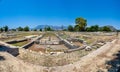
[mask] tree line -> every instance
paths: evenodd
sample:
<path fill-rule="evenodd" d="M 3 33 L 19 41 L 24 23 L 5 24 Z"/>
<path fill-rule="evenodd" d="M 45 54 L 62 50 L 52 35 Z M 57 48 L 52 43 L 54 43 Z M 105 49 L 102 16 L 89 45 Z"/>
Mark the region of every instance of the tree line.
<path fill-rule="evenodd" d="M 111 27 L 105 26 L 101 27 L 98 25 L 93 25 L 89 27 L 87 27 L 87 20 L 81 17 L 79 17 L 75 19 L 75 25 L 74 26 L 70 25 L 66 28 L 68 29 L 63 29 L 63 25 L 62 28 L 62 30 L 65 31 L 71 31 L 74 32 L 72 31 L 79 32 L 91 32 L 104 31 L 108 32 L 113 31 L 109 28 Z M 24 27 L 22 28 L 23 27 L 19 27 L 15 29 L 11 29 L 11 30 L 16 31 L 30 31 L 31 29 L 30 30 L 29 26 Z M 54 29 L 53 29 L 49 26 L 48 26 L 43 29 L 38 29 L 40 30 L 36 29 L 32 29 L 33 32 L 34 31 L 44 31 L 42 30 L 47 31 L 54 31 Z M 2 31 L 6 32 L 10 29 L 9 28 L 8 26 L 5 26 L 0 28 L 0 32 L 4 32 Z M 118 31 L 120 31 L 119 29 Z"/>
<path fill-rule="evenodd" d="M 67 29 L 69 31 L 77 31 L 77 32 L 81 31 L 84 32 L 82 31 L 87 32 L 93 32 L 102 31 L 111 32 L 112 30 L 108 27 L 107 26 L 99 27 L 99 25 L 93 25 L 89 27 L 87 27 L 83 30 L 80 30 L 79 27 L 75 26 L 69 25 Z"/>
<path fill-rule="evenodd" d="M 25 28 L 19 27 L 15 29 L 9 29 L 9 27 L 7 26 L 3 26 L 5 27 L 0 27 L 0 32 L 4 32 L 11 31 L 29 31 L 30 29 L 28 26 L 24 27 Z"/>
<path fill-rule="evenodd" d="M 0 32 L 15 31 L 44 31 L 42 30 L 47 31 L 54 31 L 54 28 L 53 30 L 50 26 L 43 28 L 45 29 L 40 28 L 42 29 L 30 29 L 29 26 L 23 27 L 19 27 L 15 29 L 9 29 L 9 27 L 7 26 L 3 26 L 5 27 L 0 27 Z"/>
<path fill-rule="evenodd" d="M 75 20 L 75 26 L 69 25 L 67 29 L 69 31 L 75 31 L 79 32 L 80 31 L 93 32 L 102 31 L 111 32 L 113 30 L 109 29 L 111 28 L 107 26 L 99 27 L 99 25 L 95 25 L 88 27 L 87 26 L 87 20 L 81 17 L 77 18 Z"/>

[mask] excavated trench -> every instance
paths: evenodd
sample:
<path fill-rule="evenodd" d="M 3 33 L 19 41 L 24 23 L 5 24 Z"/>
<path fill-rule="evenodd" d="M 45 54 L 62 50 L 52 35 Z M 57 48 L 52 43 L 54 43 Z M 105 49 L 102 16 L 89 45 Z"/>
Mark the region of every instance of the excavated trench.
<path fill-rule="evenodd" d="M 64 53 L 64 52 L 73 48 L 74 49 L 77 47 L 69 43 L 69 41 L 65 40 L 62 39 L 53 33 L 52 34 L 48 33 L 49 34 L 43 34 L 45 35 L 41 36 L 41 38 L 34 40 L 33 43 L 29 43 L 32 45 L 27 44 L 29 45 L 24 47 L 26 47 L 25 49 L 21 49 L 20 51 L 20 55 L 19 53 L 18 58 L 24 60 L 25 62 L 29 62 L 33 64 L 44 66 L 48 67 L 57 66 L 61 66 L 69 64 L 77 61 L 80 60 L 81 57 L 86 55 L 91 52 L 92 52 L 92 50 L 90 51 L 85 52 L 85 50 L 79 50 L 74 52 L 68 53 Z"/>
<path fill-rule="evenodd" d="M 60 39 L 55 36 L 55 34 L 47 34 L 49 35 L 45 34 L 42 38 L 38 39 L 35 41 L 34 42 L 32 45 L 27 48 L 27 49 L 39 52 L 40 51 L 45 52 L 46 51 L 55 52 L 59 52 L 60 50 L 60 52 L 68 49 L 61 41 Z"/>
<path fill-rule="evenodd" d="M 78 44 L 79 41 L 75 42 L 77 41 L 73 41 L 73 43 L 77 43 L 77 44 L 71 45 L 69 45 L 69 39 L 68 41 L 63 39 L 62 39 L 54 34 L 51 35 L 51 34 L 46 35 L 48 34 L 41 36 L 37 38 L 29 43 L 23 46 L 24 47 L 26 48 L 24 49 L 19 49 L 19 55 L 16 57 L 26 62 L 37 65 L 49 67 L 62 66 L 69 64 L 71 64 L 75 62 L 80 60 L 81 58 L 82 57 L 94 51 L 95 49 L 96 51 L 96 47 L 94 50 L 94 47 L 91 51 L 87 51 L 83 49 L 84 50 L 76 50 L 72 52 L 68 53 L 64 53 L 65 50 L 72 50 L 71 48 L 75 49 L 73 47 Z M 65 41 L 60 41 L 63 40 Z M 82 43 L 81 41 L 80 43 Z M 62 42 L 64 43 L 61 43 Z"/>

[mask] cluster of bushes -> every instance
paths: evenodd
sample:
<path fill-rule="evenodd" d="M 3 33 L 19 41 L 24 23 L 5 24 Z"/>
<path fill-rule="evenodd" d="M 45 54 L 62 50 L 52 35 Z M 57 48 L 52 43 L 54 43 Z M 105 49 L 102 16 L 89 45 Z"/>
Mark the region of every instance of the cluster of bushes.
<path fill-rule="evenodd" d="M 9 28 L 8 26 L 5 26 L 0 28 L 0 32 L 4 32 L 2 31 L 6 32 L 10 29 Z"/>
<path fill-rule="evenodd" d="M 42 31 L 44 29 L 30 29 L 29 26 L 23 27 L 19 27 L 15 29 L 9 29 L 9 27 L 7 26 L 2 27 L 0 28 L 0 32 L 1 32 L 5 31 L 3 32 L 11 31 Z M 47 27 L 46 28 L 45 26 L 44 31 L 55 31 L 49 26 Z"/>
<path fill-rule="evenodd" d="M 28 26 L 24 27 L 25 28 L 19 27 L 15 29 L 9 29 L 9 27 L 7 26 L 5 26 L 0 28 L 0 32 L 1 32 L 5 31 L 3 32 L 11 31 L 29 31 L 30 29 Z"/>
<path fill-rule="evenodd" d="M 86 31 L 91 32 L 102 31 L 106 31 L 108 32 L 113 31 L 108 27 L 106 26 L 100 27 L 97 25 L 93 25 L 95 26 L 88 27 L 87 26 Z"/>
<path fill-rule="evenodd" d="M 44 31 L 54 31 L 54 29 L 53 29 L 49 26 L 47 27 L 46 28 L 45 26 Z"/>
<path fill-rule="evenodd" d="M 86 27 L 84 30 L 84 31 L 89 32 L 93 32 L 102 31 L 111 32 L 112 30 L 108 27 L 106 26 L 100 27 L 97 25 L 92 25 L 94 26 Z M 67 29 L 69 31 L 76 31 L 78 29 L 75 29 L 79 27 L 75 27 L 71 25 L 69 25 Z"/>
<path fill-rule="evenodd" d="M 42 30 L 47 31 L 54 31 L 54 29 L 52 29 L 49 25 L 47 28 L 46 26 L 43 30 L 42 28 L 38 29 L 32 29 L 32 31 L 44 31 Z"/>
<path fill-rule="evenodd" d="M 17 31 L 29 31 L 31 29 L 27 26 L 23 28 L 21 27 L 16 28 Z"/>

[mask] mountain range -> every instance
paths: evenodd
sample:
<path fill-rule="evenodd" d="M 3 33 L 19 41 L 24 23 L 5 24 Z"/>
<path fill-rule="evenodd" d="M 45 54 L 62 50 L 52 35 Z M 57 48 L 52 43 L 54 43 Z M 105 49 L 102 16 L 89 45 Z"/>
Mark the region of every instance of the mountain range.
<path fill-rule="evenodd" d="M 112 30 L 110 31 L 117 31 L 117 30 L 114 26 L 108 25 L 106 26 L 108 27 Z"/>
<path fill-rule="evenodd" d="M 34 28 L 32 29 L 44 29 L 46 27 L 50 27 L 55 30 L 58 30 L 67 29 L 68 26 L 57 26 L 53 25 L 55 26 L 51 25 L 39 25 Z M 117 31 L 117 29 L 113 26 L 109 25 L 105 25 L 108 27 L 113 31 Z"/>
<path fill-rule="evenodd" d="M 34 28 L 35 29 L 44 29 L 46 27 L 50 27 L 55 30 L 58 30 L 67 29 L 68 26 L 59 26 L 47 25 L 39 25 Z"/>

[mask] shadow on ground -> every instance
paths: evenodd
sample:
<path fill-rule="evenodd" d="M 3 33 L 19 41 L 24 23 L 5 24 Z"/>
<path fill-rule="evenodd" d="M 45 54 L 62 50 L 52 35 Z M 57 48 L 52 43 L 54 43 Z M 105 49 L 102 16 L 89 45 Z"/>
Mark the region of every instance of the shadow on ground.
<path fill-rule="evenodd" d="M 19 54 L 19 49 L 17 48 L 12 48 L 4 46 L 0 46 L 0 52 L 7 52 L 14 56 L 20 55 Z"/>
<path fill-rule="evenodd" d="M 110 68 L 108 68 L 108 72 L 120 72 L 120 51 L 118 51 L 118 53 L 112 55 L 115 57 L 115 58 L 111 60 L 106 62 L 106 64 L 110 66 Z"/>
<path fill-rule="evenodd" d="M 0 61 L 2 61 L 6 59 L 2 56 L 0 56 Z"/>

